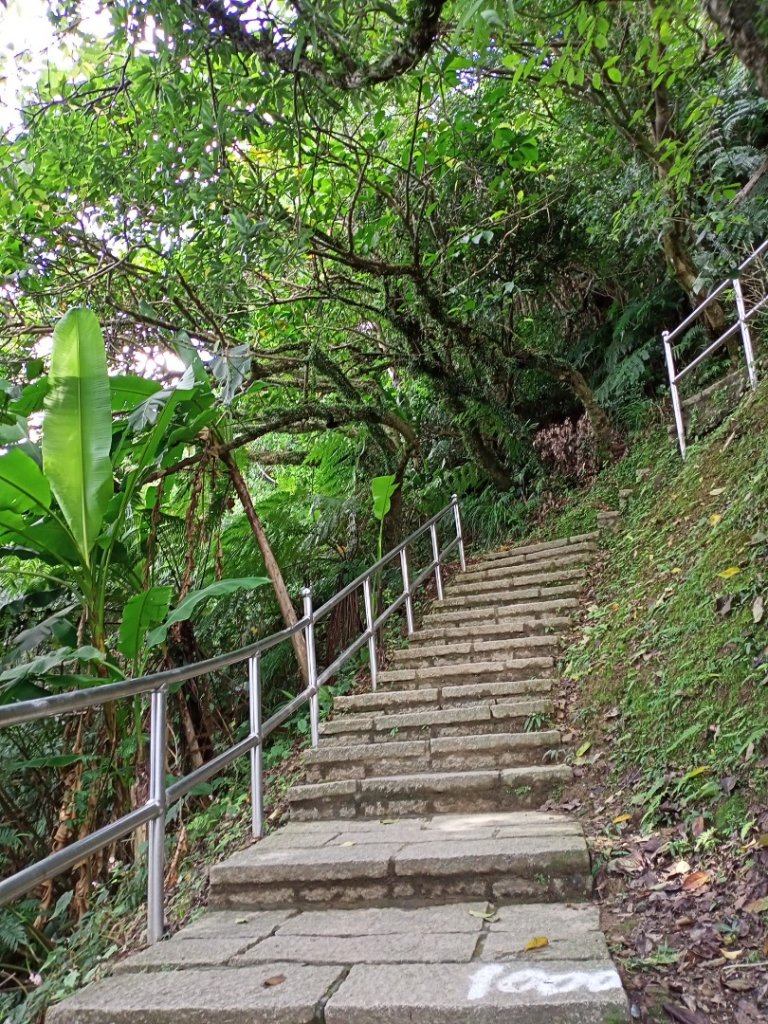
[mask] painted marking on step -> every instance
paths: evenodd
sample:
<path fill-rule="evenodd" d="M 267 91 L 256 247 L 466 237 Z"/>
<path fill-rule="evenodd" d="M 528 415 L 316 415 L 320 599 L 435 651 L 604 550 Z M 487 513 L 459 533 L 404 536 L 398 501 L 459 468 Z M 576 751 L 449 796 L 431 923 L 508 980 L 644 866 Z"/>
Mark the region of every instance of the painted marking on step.
<path fill-rule="evenodd" d="M 499 993 L 514 994 L 534 992 L 542 996 L 571 993 L 583 990 L 594 994 L 622 988 L 620 977 L 614 969 L 588 970 L 559 973 L 542 968 L 508 969 L 506 965 L 488 964 L 478 969 L 472 977 L 467 999 L 473 1002 L 484 998 L 495 988 Z"/>

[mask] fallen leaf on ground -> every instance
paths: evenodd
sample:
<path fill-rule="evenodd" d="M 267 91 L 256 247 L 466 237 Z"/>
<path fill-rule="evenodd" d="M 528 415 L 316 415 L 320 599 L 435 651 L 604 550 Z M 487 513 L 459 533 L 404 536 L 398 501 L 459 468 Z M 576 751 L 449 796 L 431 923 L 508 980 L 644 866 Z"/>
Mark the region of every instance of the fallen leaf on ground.
<path fill-rule="evenodd" d="M 744 908 L 748 913 L 757 914 L 768 911 L 768 895 L 759 899 L 757 899 L 747 904 Z"/>
<path fill-rule="evenodd" d="M 284 974 L 278 974 L 270 977 L 264 980 L 263 985 L 264 988 L 274 987 L 281 984 L 285 982 L 286 978 Z"/>
<path fill-rule="evenodd" d="M 744 951 L 741 949 L 732 951 L 721 948 L 720 952 L 722 956 L 726 959 L 730 961 L 734 961 L 738 959 L 742 956 Z"/>
<path fill-rule="evenodd" d="M 710 880 L 710 876 L 707 872 L 701 871 L 694 871 L 683 880 L 682 887 L 684 891 L 693 891 L 707 884 Z"/>
<path fill-rule="evenodd" d="M 496 911 L 494 910 L 485 911 L 477 910 L 469 910 L 468 913 L 472 916 L 485 921 L 492 921 L 496 920 Z"/>
<path fill-rule="evenodd" d="M 680 1024 L 710 1024 L 707 1018 L 697 1012 L 689 1010 L 683 1007 L 673 1005 L 665 1002 L 663 1008 L 670 1018 Z"/>
<path fill-rule="evenodd" d="M 352 847 L 356 845 L 354 841 L 346 841 L 338 845 L 342 846 L 340 847 Z"/>
<path fill-rule="evenodd" d="M 764 601 L 762 596 L 758 596 L 753 603 L 752 608 L 753 623 L 759 624 L 762 620 L 764 616 Z"/>
<path fill-rule="evenodd" d="M 613 819 L 613 824 L 619 824 L 627 821 L 631 819 L 631 814 L 624 814 L 618 816 Z"/>
<path fill-rule="evenodd" d="M 727 579 L 731 578 L 741 572 L 741 568 L 738 566 L 730 566 L 721 572 L 717 574 L 720 578 Z"/>
<path fill-rule="evenodd" d="M 549 941 L 547 937 L 539 936 L 531 939 L 525 946 L 525 951 L 530 951 L 535 950 L 549 946 Z"/>

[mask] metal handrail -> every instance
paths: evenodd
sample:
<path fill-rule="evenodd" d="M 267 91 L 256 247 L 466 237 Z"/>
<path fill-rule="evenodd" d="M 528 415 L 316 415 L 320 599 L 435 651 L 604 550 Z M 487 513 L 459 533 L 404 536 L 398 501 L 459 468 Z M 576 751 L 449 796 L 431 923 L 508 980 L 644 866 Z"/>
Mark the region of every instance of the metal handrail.
<path fill-rule="evenodd" d="M 264 835 L 263 745 L 265 739 L 305 704 L 309 704 L 312 747 L 319 746 L 319 688 L 367 643 L 372 687 L 376 689 L 378 673 L 376 634 L 389 618 L 405 604 L 407 635 L 414 633 L 413 595 L 430 574 L 434 574 L 438 599 L 443 597 L 441 566 L 447 555 L 458 546 L 461 570 L 467 569 L 458 499 L 454 494 L 449 504 L 320 607 L 314 610 L 310 588 L 303 589 L 303 616 L 296 623 L 260 641 L 216 657 L 132 679 L 0 707 L 0 728 L 90 709 L 121 699 L 150 693 L 149 792 L 146 802 L 123 816 L 0 882 L 0 906 L 13 901 L 43 882 L 48 881 L 145 825 L 148 829 L 147 942 L 157 942 L 164 934 L 165 819 L 169 807 L 245 754 L 250 755 L 251 827 L 255 839 Z M 167 787 L 167 699 L 169 686 L 237 664 L 248 661 L 249 735 Z M 264 722 L 262 716 L 260 659 L 262 654 L 302 631 L 307 648 L 308 686 Z M 318 671 L 314 626 L 339 603 L 362 586 L 367 628 L 325 669 Z M 377 617 L 374 612 L 372 579 L 399 554 L 403 587 L 401 594 Z M 408 547 L 429 531 L 433 560 L 411 583 L 409 574 Z M 436 526 L 450 512 L 455 528 L 455 538 L 440 549 Z"/>
<path fill-rule="evenodd" d="M 721 282 L 696 309 L 683 320 L 673 331 L 662 331 L 662 342 L 664 350 L 677 433 L 681 456 L 685 459 L 687 450 L 685 425 L 677 383 L 717 350 L 730 338 L 740 330 L 750 384 L 753 389 L 757 386 L 757 372 L 748 320 L 768 303 L 768 294 L 764 295 L 753 307 L 747 308 L 739 278 L 745 269 L 768 250 L 768 238 L 738 266 L 735 277 Z M 736 322 L 727 328 L 719 337 L 682 369 L 676 368 L 672 343 L 694 323 L 707 307 L 729 288 L 733 288 L 737 317 Z"/>

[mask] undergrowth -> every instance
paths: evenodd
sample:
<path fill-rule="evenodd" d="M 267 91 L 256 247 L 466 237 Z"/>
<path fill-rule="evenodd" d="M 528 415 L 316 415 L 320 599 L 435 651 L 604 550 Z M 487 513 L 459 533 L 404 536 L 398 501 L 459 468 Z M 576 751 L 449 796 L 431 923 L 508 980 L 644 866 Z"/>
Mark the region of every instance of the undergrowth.
<path fill-rule="evenodd" d="M 715 434 L 692 447 L 684 463 L 664 430 L 657 428 L 635 443 L 626 459 L 602 473 L 590 490 L 574 500 L 546 525 L 549 535 L 567 535 L 594 528 L 599 508 L 617 506 L 620 491 L 633 488 L 617 532 L 604 538 L 605 556 L 579 638 L 566 654 L 566 675 L 583 683 L 580 702 L 585 732 L 598 732 L 605 717 L 620 721 L 610 754 L 618 773 L 631 780 L 636 808 L 647 826 L 703 814 L 708 827 L 726 833 L 750 830 L 749 810 L 764 798 L 768 774 L 768 607 L 768 514 L 768 451 L 764 431 L 768 416 L 768 385 L 763 384 Z"/>

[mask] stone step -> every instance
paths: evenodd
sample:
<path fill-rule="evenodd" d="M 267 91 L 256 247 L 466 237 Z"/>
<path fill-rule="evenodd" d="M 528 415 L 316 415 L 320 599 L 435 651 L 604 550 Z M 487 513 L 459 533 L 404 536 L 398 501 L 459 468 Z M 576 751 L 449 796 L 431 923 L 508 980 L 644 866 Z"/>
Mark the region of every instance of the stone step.
<path fill-rule="evenodd" d="M 544 762 L 557 755 L 561 742 L 560 733 L 554 729 L 544 731 L 446 737 L 379 744 L 323 745 L 305 756 L 306 778 L 309 783 L 368 778 L 376 776 L 406 775 L 528 766 Z"/>
<path fill-rule="evenodd" d="M 424 629 L 442 628 L 453 625 L 467 626 L 471 623 L 478 622 L 495 624 L 515 622 L 521 619 L 534 618 L 548 619 L 554 616 L 561 617 L 566 613 L 575 611 L 580 604 L 577 598 L 559 597 L 545 600 L 481 607 L 468 607 L 453 609 L 443 609 L 432 611 L 425 616 L 422 623 Z"/>
<path fill-rule="evenodd" d="M 547 696 L 552 692 L 552 678 L 534 679 L 453 685 L 406 690 L 382 690 L 334 698 L 334 711 L 363 712 L 381 711 L 392 714 L 401 711 L 412 711 L 469 706 L 484 703 L 489 704 L 516 698 Z"/>
<path fill-rule="evenodd" d="M 477 608 L 492 609 L 507 608 L 543 600 L 552 600 L 558 598 L 575 598 L 581 591 L 581 586 L 574 582 L 543 587 L 527 587 L 514 590 L 507 590 L 494 587 L 491 591 L 457 596 L 449 596 L 433 603 L 432 607 L 435 611 Z"/>
<path fill-rule="evenodd" d="M 562 570 L 576 568 L 584 569 L 597 553 L 597 547 L 590 546 L 589 550 L 561 556 L 556 559 L 549 558 L 533 561 L 513 561 L 507 566 L 501 558 L 489 565 L 481 561 L 468 563 L 466 571 L 458 574 L 452 581 L 452 585 L 461 581 L 476 581 L 498 579 L 506 580 L 510 578 L 525 579 L 533 575 L 556 573 Z"/>
<path fill-rule="evenodd" d="M 293 822 L 264 840 L 210 868 L 209 908 L 225 910 L 296 908 L 329 904 L 336 908 L 360 905 L 431 904 L 436 900 L 491 899 L 520 903 L 581 900 L 591 893 L 590 859 L 580 827 L 571 818 L 538 812 L 510 813 L 495 809 L 487 813 L 444 815 L 434 818 L 327 820 L 316 822 Z"/>
<path fill-rule="evenodd" d="M 321 724 L 320 733 L 323 743 L 376 743 L 461 735 L 483 735 L 502 732 L 524 731 L 527 721 L 533 717 L 546 718 L 552 714 L 552 700 L 541 698 L 505 700 L 500 698 L 498 703 L 443 707 L 438 709 L 399 712 L 395 714 L 368 713 L 341 715 Z"/>
<path fill-rule="evenodd" d="M 431 964 L 380 965 L 360 964 L 353 966 L 344 983 L 327 1004 L 324 1017 L 325 1024 L 379 1024 L 383 1021 L 407 1021 L 428 1024 L 463 1024 L 471 1021 L 480 1024 L 630 1024 L 629 1004 L 619 974 L 608 957 L 598 960 L 578 959 L 563 961 L 548 961 L 545 967 L 501 959 L 468 969 L 466 965 L 453 963 Z"/>
<path fill-rule="evenodd" d="M 555 788 L 571 782 L 572 772 L 568 765 L 526 766 L 498 769 L 466 770 L 400 775 L 380 775 L 363 778 L 293 785 L 288 795 L 291 821 L 311 821 L 323 819 L 393 817 L 522 810 L 536 808 L 553 795 Z"/>
<path fill-rule="evenodd" d="M 532 561 L 539 560 L 544 556 L 557 558 L 561 554 L 565 555 L 577 552 L 591 552 L 596 549 L 599 538 L 599 531 L 592 532 L 551 541 L 538 542 L 521 546 L 505 547 L 493 552 L 489 552 L 471 564 L 476 565 L 483 563 L 494 563 L 502 559 L 518 558 L 522 561 Z"/>
<path fill-rule="evenodd" d="M 484 640 L 461 643 L 429 645 L 422 644 L 393 651 L 391 666 L 398 668 L 413 667 L 426 667 L 443 663 L 447 661 L 471 663 L 495 658 L 520 657 L 526 658 L 546 654 L 553 655 L 557 652 L 559 640 L 558 636 L 543 634 L 539 636 Z"/>
<path fill-rule="evenodd" d="M 379 1024 L 383 1021 L 482 1021 L 488 1024 L 576 1024 L 628 1023 L 627 1005 L 600 930 L 597 908 L 588 904 L 494 902 L 481 900 L 420 907 L 373 907 L 322 910 L 210 911 L 166 941 L 118 962 L 113 978 L 99 982 L 48 1011 L 48 1024 L 225 1024 L 356 1024 Z M 549 944 L 533 951 L 524 949 L 532 938 L 546 934 Z"/>
<path fill-rule="evenodd" d="M 469 625 L 454 624 L 420 629 L 414 632 L 409 638 L 410 650 L 420 645 L 444 644 L 459 643 L 483 639 L 498 639 L 544 635 L 550 636 L 555 639 L 572 624 L 571 618 L 563 615 L 551 615 L 538 618 L 511 618 L 500 622 L 490 621 L 479 621 Z"/>
<path fill-rule="evenodd" d="M 416 689 L 422 686 L 433 687 L 441 683 L 467 684 L 491 681 L 509 681 L 540 677 L 553 673 L 555 661 L 550 655 L 537 655 L 530 657 L 521 658 L 509 657 L 492 660 L 434 665 L 420 668 L 387 669 L 379 673 L 378 684 L 380 688 Z"/>
<path fill-rule="evenodd" d="M 581 588 L 585 575 L 585 568 L 569 568 L 554 572 L 535 573 L 523 576 L 513 572 L 504 577 L 495 577 L 490 579 L 459 576 L 452 581 L 448 590 L 448 596 L 453 597 L 487 593 L 496 595 L 511 594 L 534 587 L 547 588 L 573 582 L 577 583 Z"/>

